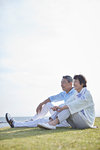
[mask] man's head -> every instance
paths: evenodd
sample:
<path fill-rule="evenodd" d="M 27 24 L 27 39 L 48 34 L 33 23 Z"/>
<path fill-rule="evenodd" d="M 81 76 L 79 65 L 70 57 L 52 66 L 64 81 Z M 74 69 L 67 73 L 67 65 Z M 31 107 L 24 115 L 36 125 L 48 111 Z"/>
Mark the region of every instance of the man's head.
<path fill-rule="evenodd" d="M 86 84 L 87 82 L 84 76 L 82 75 L 75 75 L 73 79 L 74 79 L 74 86 L 77 91 L 80 91 L 82 88 L 88 86 Z"/>
<path fill-rule="evenodd" d="M 65 75 L 67 76 L 63 76 L 61 83 L 61 86 L 64 91 L 69 92 L 71 90 L 72 86 L 72 81 L 73 81 L 71 76 Z"/>

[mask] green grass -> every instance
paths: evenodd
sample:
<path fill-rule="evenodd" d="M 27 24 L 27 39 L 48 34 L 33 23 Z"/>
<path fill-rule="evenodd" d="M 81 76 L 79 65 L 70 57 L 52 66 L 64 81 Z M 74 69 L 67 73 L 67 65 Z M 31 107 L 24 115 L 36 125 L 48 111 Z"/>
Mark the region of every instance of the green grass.
<path fill-rule="evenodd" d="M 99 128 L 93 129 L 87 129 L 81 130 L 77 129 L 77 130 L 69 128 L 58 128 L 55 130 L 46 130 L 38 128 L 8 128 L 8 127 L 0 129 L 0 150 L 100 150 L 100 118 L 96 118 L 95 125 L 99 126 Z"/>

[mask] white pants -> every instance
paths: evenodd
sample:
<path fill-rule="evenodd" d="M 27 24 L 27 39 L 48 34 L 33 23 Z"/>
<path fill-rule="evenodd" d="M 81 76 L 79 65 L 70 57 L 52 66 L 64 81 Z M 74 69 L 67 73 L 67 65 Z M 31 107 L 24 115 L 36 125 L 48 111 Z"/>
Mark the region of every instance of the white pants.
<path fill-rule="evenodd" d="M 69 109 L 66 109 L 60 112 L 61 113 L 56 113 L 56 115 L 54 116 L 58 117 L 60 124 L 65 120 L 67 120 L 67 121 L 72 127 L 73 128 L 79 128 L 80 129 L 89 128 L 90 126 L 87 119 L 82 112 L 78 112 L 72 115 L 70 113 Z"/>
<path fill-rule="evenodd" d="M 25 122 L 20 122 L 14 121 L 14 125 L 15 129 L 17 127 L 38 127 L 36 126 L 40 123 L 45 123 L 49 121 L 49 118 L 46 118 L 45 116 L 49 111 L 51 115 L 52 115 L 56 112 L 52 110 L 51 107 L 53 107 L 53 104 L 49 102 L 48 103 L 44 105 L 40 113 L 35 115 L 36 116 L 33 116 L 32 120 L 24 121 Z M 65 119 L 63 122 L 62 120 L 62 123 L 56 126 L 59 127 L 69 127 L 70 126 Z"/>

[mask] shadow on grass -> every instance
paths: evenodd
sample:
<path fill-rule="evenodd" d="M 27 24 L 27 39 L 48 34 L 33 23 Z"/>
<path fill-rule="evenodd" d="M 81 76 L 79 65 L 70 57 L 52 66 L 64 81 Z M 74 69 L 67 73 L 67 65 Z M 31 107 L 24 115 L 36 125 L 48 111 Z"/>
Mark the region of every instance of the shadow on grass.
<path fill-rule="evenodd" d="M 55 133 L 58 133 L 67 131 L 67 132 L 71 131 L 80 130 L 80 129 L 64 128 L 58 128 L 55 130 L 47 130 L 43 129 L 36 127 L 38 128 L 5 128 L 1 130 L 0 131 L 0 140 L 5 140 L 15 138 L 22 138 L 34 136 L 41 135 L 39 136 L 43 135 Z"/>
<path fill-rule="evenodd" d="M 63 126 L 62 128 L 58 128 L 55 130 L 47 130 L 43 129 L 36 127 L 38 128 L 11 128 L 5 127 L 7 128 L 1 128 L 0 131 L 0 140 L 4 140 L 16 138 L 24 138 L 36 136 L 40 136 L 48 134 L 57 133 L 61 133 L 62 131 L 62 133 L 66 131 L 67 132 L 71 132 L 76 131 L 78 135 L 78 131 L 85 132 L 83 131 L 86 130 L 86 132 L 90 132 L 90 130 L 94 130 L 93 131 L 95 130 L 95 132 L 99 132 L 100 130 L 100 128 L 94 129 L 84 129 L 84 130 L 80 129 L 64 128 Z M 97 118 L 96 119 L 96 124 L 94 124 L 100 126 L 100 117 L 99 117 Z"/>

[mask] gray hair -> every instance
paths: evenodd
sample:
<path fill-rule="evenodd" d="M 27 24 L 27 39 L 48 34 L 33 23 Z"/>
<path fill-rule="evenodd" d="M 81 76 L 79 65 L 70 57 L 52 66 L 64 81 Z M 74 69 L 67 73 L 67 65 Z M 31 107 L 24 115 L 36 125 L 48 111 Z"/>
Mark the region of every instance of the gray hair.
<path fill-rule="evenodd" d="M 71 76 L 67 75 L 62 77 L 64 78 L 62 79 L 66 79 L 68 82 L 72 82 L 73 80 Z"/>

